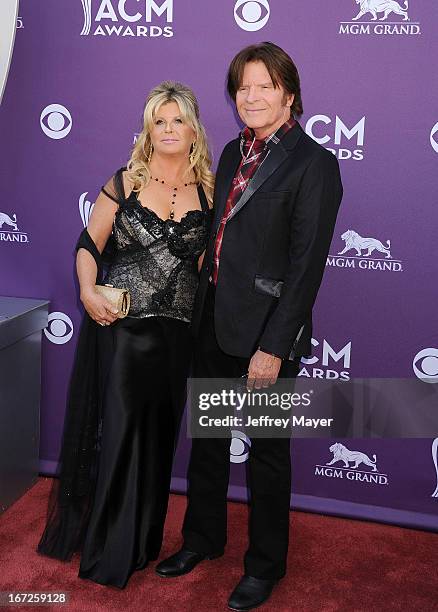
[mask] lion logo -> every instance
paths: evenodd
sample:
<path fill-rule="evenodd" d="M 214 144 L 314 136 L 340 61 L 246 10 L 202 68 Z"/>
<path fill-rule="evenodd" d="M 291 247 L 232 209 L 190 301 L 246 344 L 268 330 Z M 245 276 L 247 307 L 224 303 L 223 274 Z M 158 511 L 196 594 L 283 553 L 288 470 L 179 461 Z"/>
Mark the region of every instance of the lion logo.
<path fill-rule="evenodd" d="M 376 456 L 374 453 L 372 461 L 365 453 L 358 451 L 351 451 L 344 445 L 340 443 L 334 443 L 329 449 L 333 454 L 332 460 L 325 464 L 330 466 L 339 461 L 343 461 L 346 468 L 351 467 L 355 469 L 362 463 L 371 467 L 372 467 L 373 471 L 377 471 L 376 460 Z M 349 462 L 354 462 L 353 466 L 349 466 Z"/>
<path fill-rule="evenodd" d="M 382 253 L 386 254 L 386 258 L 391 258 L 390 247 L 391 245 L 390 240 L 386 240 L 387 246 L 385 247 L 378 239 L 367 237 L 363 237 L 353 230 L 349 229 L 341 235 L 341 239 L 345 242 L 345 248 L 337 255 L 343 255 L 348 251 L 354 249 L 356 250 L 356 255 L 362 256 L 362 250 L 368 250 L 363 256 L 370 256 L 374 250 L 376 250 Z"/>
<path fill-rule="evenodd" d="M 352 19 L 357 20 L 367 13 L 371 13 L 373 21 L 377 19 L 377 13 L 384 13 L 380 20 L 386 20 L 391 13 L 403 16 L 405 21 L 409 20 L 407 11 L 408 9 L 408 0 L 405 0 L 403 9 L 396 0 L 356 0 L 356 3 L 360 5 L 360 9 L 358 15 Z"/>
<path fill-rule="evenodd" d="M 11 226 L 13 229 L 13 231 L 18 231 L 18 229 L 16 221 L 16 216 L 15 212 L 12 216 L 12 217 L 5 213 L 1 212 L 0 213 L 0 229 L 2 229 L 4 223 L 5 224 Z"/>

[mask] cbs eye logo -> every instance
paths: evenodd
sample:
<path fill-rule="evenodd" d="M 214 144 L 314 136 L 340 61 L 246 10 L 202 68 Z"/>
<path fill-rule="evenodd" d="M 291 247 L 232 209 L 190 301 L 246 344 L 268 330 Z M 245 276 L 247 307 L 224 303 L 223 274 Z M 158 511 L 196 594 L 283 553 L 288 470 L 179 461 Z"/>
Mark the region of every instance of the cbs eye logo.
<path fill-rule="evenodd" d="M 434 348 L 426 348 L 417 353 L 413 360 L 413 369 L 416 376 L 424 382 L 431 383 L 438 383 L 438 349 Z"/>
<path fill-rule="evenodd" d="M 251 445 L 251 441 L 245 434 L 241 432 L 236 430 L 232 430 L 232 438 L 230 446 L 230 462 L 235 463 L 241 463 L 245 462 L 248 458 Z"/>
<path fill-rule="evenodd" d="M 270 16 L 270 8 L 268 0 L 237 0 L 237 1 L 234 7 L 234 17 L 238 26 L 244 30 L 253 32 L 259 30 L 265 26 Z"/>
<path fill-rule="evenodd" d="M 430 135 L 430 143 L 435 152 L 438 153 L 438 141 L 434 138 L 436 133 L 438 132 L 438 121 L 432 128 Z"/>
<path fill-rule="evenodd" d="M 60 104 L 51 104 L 44 108 L 40 116 L 40 126 L 44 133 L 51 139 L 61 139 L 67 136 L 71 130 L 72 126 L 72 118 L 68 109 Z"/>
<path fill-rule="evenodd" d="M 48 317 L 48 326 L 43 330 L 48 340 L 53 343 L 58 345 L 67 343 L 72 337 L 74 329 L 72 320 L 64 313 L 60 312 L 51 312 Z"/>

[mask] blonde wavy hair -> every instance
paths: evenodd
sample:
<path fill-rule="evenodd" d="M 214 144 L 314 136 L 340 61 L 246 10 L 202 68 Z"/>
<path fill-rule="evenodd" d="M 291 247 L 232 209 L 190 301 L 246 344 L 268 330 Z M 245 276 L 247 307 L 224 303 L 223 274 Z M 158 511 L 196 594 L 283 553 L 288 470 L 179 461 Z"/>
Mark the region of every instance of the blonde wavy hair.
<path fill-rule="evenodd" d="M 187 172 L 188 173 L 193 169 L 196 182 L 202 184 L 208 200 L 212 203 L 214 184 L 214 175 L 210 170 L 212 162 L 208 147 L 207 138 L 204 128 L 200 121 L 198 102 L 192 90 L 187 86 L 175 81 L 165 81 L 152 89 L 147 98 L 143 114 L 143 128 L 134 146 L 130 159 L 127 164 L 127 177 L 134 185 L 133 191 L 139 192 L 148 184 L 151 178 L 148 156 L 151 146 L 150 130 L 155 116 L 161 106 L 172 101 L 177 103 L 181 114 L 184 119 L 194 130 L 196 137 L 196 142 Z"/>

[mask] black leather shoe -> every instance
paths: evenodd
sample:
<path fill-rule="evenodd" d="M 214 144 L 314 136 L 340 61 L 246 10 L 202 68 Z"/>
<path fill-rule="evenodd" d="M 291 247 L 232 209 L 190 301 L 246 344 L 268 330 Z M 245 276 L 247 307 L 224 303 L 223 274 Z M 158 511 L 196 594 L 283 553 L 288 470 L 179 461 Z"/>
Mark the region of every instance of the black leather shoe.
<path fill-rule="evenodd" d="M 261 605 L 268 600 L 274 587 L 278 581 L 273 579 L 259 579 L 248 575 L 244 575 L 232 593 L 228 601 L 228 605 L 229 609 L 237 611 L 243 611 L 250 610 Z"/>
<path fill-rule="evenodd" d="M 156 573 L 162 577 L 177 577 L 189 573 L 202 561 L 208 559 L 214 559 L 220 557 L 223 553 L 212 555 L 207 555 L 190 551 L 184 548 L 183 547 L 180 551 L 159 563 L 155 569 Z"/>

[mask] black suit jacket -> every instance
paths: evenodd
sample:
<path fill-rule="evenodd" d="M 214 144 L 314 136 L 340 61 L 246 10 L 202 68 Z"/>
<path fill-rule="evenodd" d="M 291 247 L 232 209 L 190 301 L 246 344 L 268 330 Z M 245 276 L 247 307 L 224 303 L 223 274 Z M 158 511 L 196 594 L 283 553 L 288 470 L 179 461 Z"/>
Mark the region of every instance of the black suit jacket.
<path fill-rule="evenodd" d="M 343 190 L 337 161 L 333 154 L 308 137 L 298 123 L 275 145 L 271 144 L 269 153 L 235 206 L 224 230 L 215 300 L 215 328 L 218 344 L 224 352 L 233 356 L 250 357 L 259 346 L 264 350 L 285 358 L 311 354 L 312 309 L 322 278 Z M 240 161 L 239 139 L 235 139 L 225 146 L 218 165 L 214 198 L 214 219 L 200 275 L 200 283 L 195 302 L 192 329 L 195 336 L 198 332 L 212 265 L 215 238 L 234 176 Z"/>

